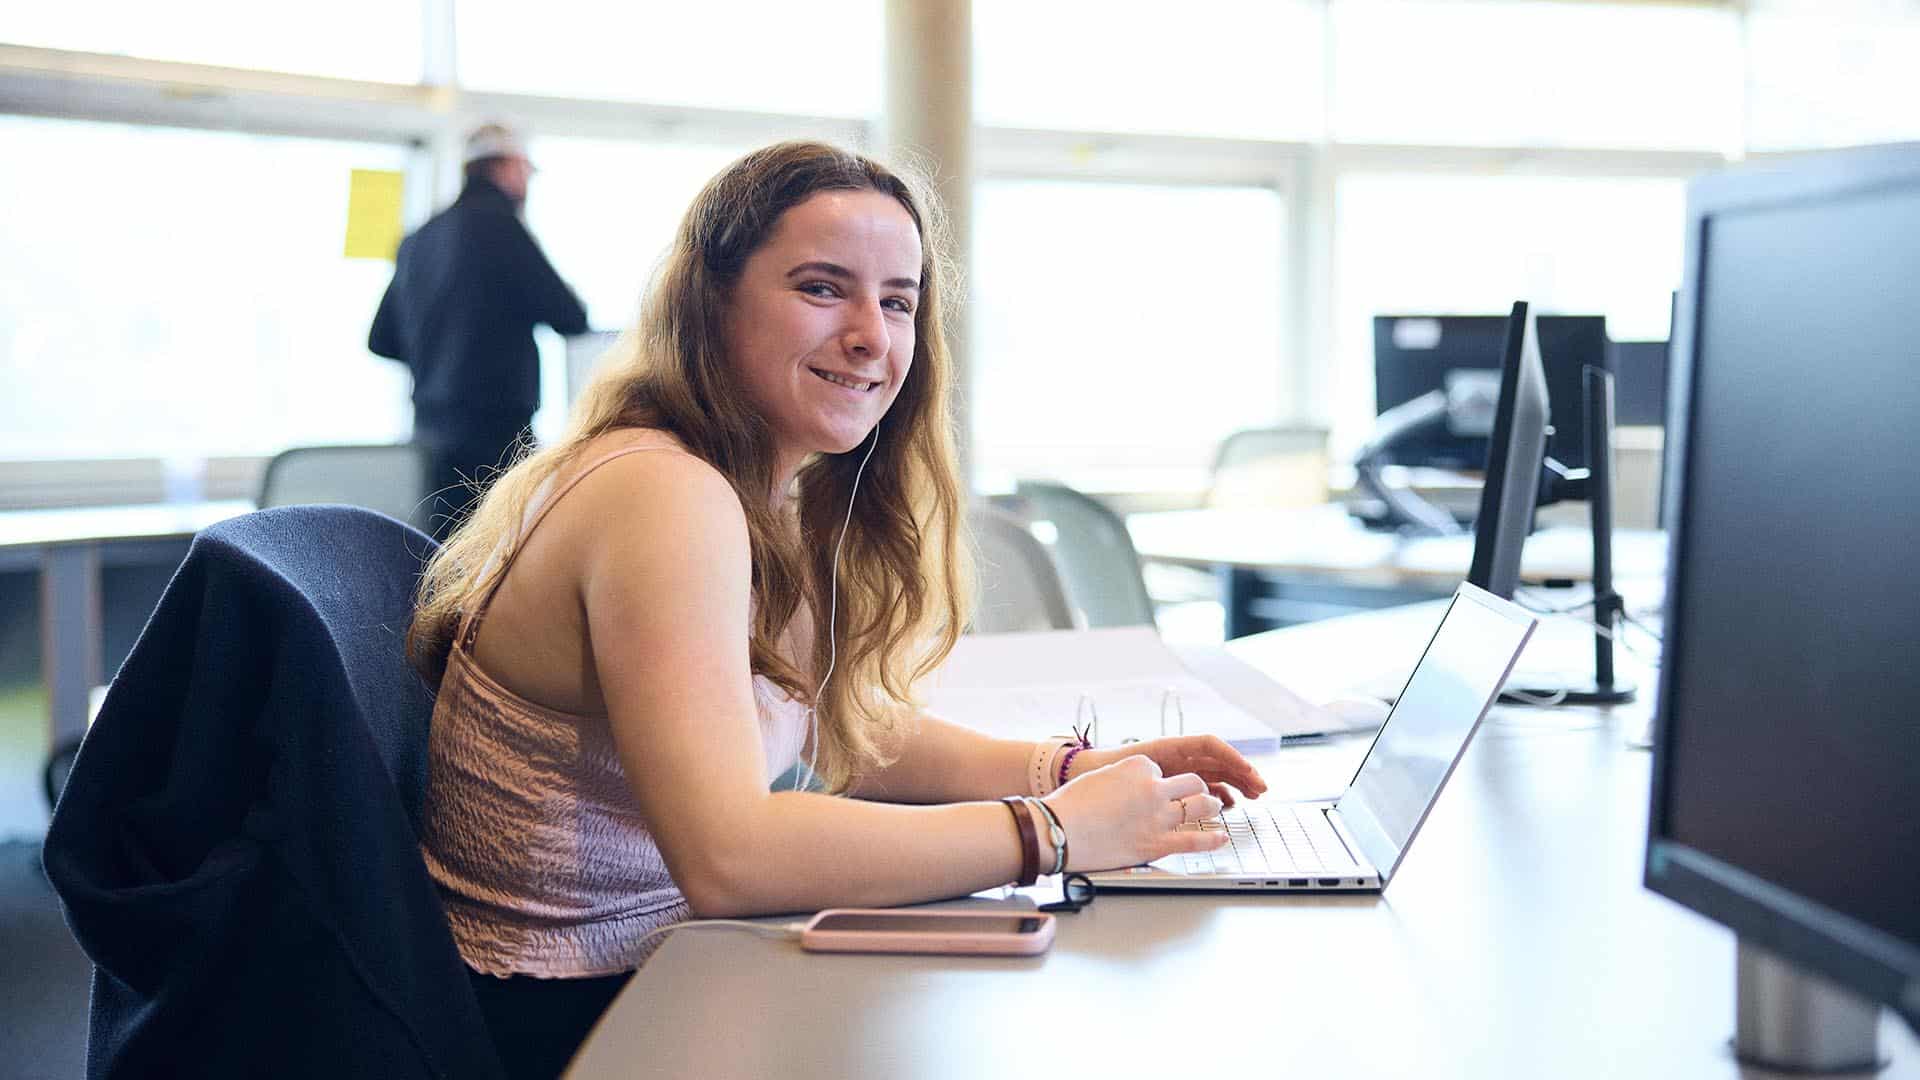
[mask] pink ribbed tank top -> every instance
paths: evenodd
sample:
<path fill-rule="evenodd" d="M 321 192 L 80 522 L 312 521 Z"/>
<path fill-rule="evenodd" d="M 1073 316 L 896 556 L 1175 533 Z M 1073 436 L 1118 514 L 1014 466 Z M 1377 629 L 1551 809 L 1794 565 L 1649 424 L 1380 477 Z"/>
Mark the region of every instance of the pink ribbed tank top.
<path fill-rule="evenodd" d="M 687 917 L 689 911 L 638 808 L 614 748 L 607 718 L 567 714 L 525 700 L 491 678 L 473 661 L 472 646 L 492 596 L 513 566 L 510 555 L 506 569 L 463 621 L 449 656 L 430 728 L 428 787 L 422 849 L 431 876 L 439 887 L 457 947 L 469 968 L 498 976 L 587 977 L 633 970 L 660 940 L 637 944 L 648 930 Z M 770 782 L 796 763 L 805 733 L 804 708 L 763 677 L 753 679 Z M 642 451 L 686 452 L 668 434 L 639 430 L 630 442 L 593 459 L 556 490 L 536 496 L 522 524 L 522 542 L 579 480 L 610 460 Z"/>

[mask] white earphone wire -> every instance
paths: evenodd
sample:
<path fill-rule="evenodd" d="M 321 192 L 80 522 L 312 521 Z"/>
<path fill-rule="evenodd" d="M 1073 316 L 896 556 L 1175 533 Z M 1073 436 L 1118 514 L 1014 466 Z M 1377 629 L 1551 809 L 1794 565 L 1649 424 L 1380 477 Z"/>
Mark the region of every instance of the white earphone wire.
<path fill-rule="evenodd" d="M 849 529 L 854 502 L 864 471 L 878 445 L 879 424 L 876 423 L 868 450 L 856 472 L 842 524 L 831 561 L 829 598 L 830 606 L 828 630 L 829 662 L 814 696 L 814 702 L 807 707 L 808 729 L 806 740 L 811 746 L 803 774 L 797 779 L 795 790 L 805 791 L 810 787 L 816 774 L 814 766 L 817 761 L 817 705 L 837 663 L 837 578 L 841 552 Z"/>

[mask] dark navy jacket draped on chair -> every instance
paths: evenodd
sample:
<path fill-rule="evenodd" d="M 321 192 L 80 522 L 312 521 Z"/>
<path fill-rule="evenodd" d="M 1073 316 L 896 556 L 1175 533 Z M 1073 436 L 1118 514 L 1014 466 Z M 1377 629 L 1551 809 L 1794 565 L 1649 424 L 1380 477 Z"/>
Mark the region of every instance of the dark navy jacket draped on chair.
<path fill-rule="evenodd" d="M 501 1071 L 414 838 L 423 799 L 431 690 L 404 664 L 403 641 L 419 567 L 433 542 L 389 517 L 347 507 L 299 506 L 263 511 L 216 525 L 198 536 L 113 685 L 85 741 L 49 831 L 45 859 L 75 935 L 94 963 L 88 1075 L 495 1077 Z"/>

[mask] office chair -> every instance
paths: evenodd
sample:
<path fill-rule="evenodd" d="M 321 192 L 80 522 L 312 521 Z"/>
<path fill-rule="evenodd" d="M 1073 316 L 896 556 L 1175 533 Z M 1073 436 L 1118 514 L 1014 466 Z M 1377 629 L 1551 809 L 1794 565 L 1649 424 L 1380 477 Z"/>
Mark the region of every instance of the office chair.
<path fill-rule="evenodd" d="M 425 519 L 427 461 L 423 450 L 414 444 L 296 446 L 273 456 L 266 466 L 256 504 L 263 508 L 304 504 L 342 504 L 367 508 L 419 527 Z"/>
<path fill-rule="evenodd" d="M 980 598 L 970 632 L 989 633 L 1073 628 L 1074 619 L 1059 572 L 1045 546 L 1031 533 L 1025 521 L 993 506 L 981 504 L 968 510 L 969 525 L 979 555 L 977 579 Z"/>
<path fill-rule="evenodd" d="M 1321 428 L 1281 426 L 1238 430 L 1229 435 L 1217 448 L 1203 506 L 1222 509 L 1283 509 L 1321 505 L 1329 501 L 1327 431 Z M 1142 570 L 1148 589 L 1164 619 L 1178 610 L 1180 620 L 1216 624 L 1224 617 L 1210 611 L 1220 603 L 1220 584 L 1212 573 L 1194 567 L 1151 563 Z"/>
<path fill-rule="evenodd" d="M 1123 519 L 1111 509 L 1087 495 L 1063 484 L 1037 481 L 1019 481 L 1015 491 L 1031 520 L 1050 524 L 1054 539 L 1050 545 L 1070 600 L 1090 628 L 1155 624 L 1153 603 L 1144 584 L 1140 562 Z"/>
<path fill-rule="evenodd" d="M 48 833 L 43 858 L 74 935 L 93 963 L 88 1075 L 498 1077 L 503 1074 L 419 848 L 433 691 L 406 663 L 402 645 L 421 563 L 435 548 L 427 536 L 371 511 L 341 506 L 299 506 L 259 511 L 200 532 L 120 671 L 79 751 Z"/>
<path fill-rule="evenodd" d="M 1328 501 L 1328 434 L 1325 429 L 1305 427 L 1269 427 L 1236 431 L 1223 441 L 1216 452 L 1206 504 L 1212 507 L 1252 507 L 1281 508 L 1320 505 Z"/>

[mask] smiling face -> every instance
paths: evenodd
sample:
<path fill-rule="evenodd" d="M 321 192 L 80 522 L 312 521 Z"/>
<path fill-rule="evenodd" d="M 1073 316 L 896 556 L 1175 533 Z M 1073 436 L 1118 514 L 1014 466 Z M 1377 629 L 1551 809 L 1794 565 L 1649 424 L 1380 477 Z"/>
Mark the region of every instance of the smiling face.
<path fill-rule="evenodd" d="M 914 356 L 922 249 L 917 229 L 905 208 L 889 194 L 866 189 L 820 191 L 785 211 L 764 244 L 748 258 L 732 291 L 726 315 L 725 336 L 729 357 L 743 389 L 774 433 L 779 491 L 811 453 L 842 453 L 860 446 L 897 396 Z"/>

